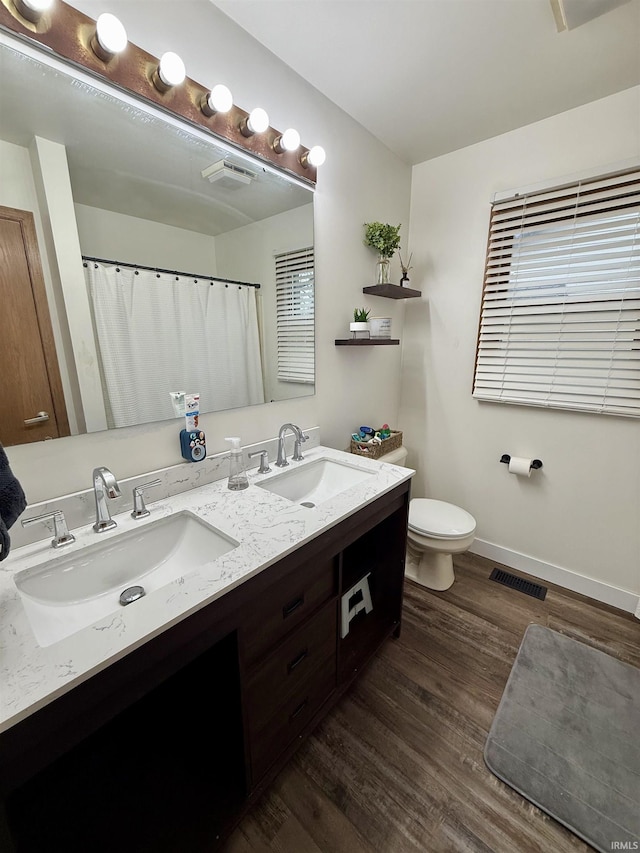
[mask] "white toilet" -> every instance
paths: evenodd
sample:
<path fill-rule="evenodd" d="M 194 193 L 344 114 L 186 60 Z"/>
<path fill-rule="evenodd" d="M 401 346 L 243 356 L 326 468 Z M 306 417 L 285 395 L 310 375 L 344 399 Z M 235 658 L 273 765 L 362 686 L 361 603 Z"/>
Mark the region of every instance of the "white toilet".
<path fill-rule="evenodd" d="M 405 568 L 405 575 L 425 587 L 436 590 L 447 590 L 455 580 L 452 555 L 466 551 L 471 545 L 475 536 L 476 522 L 472 515 L 455 505 L 437 500 L 421 498 L 410 499 L 408 529 L 407 556 Z M 379 461 L 402 465 L 406 465 L 407 449 L 402 447 L 381 457 Z"/>

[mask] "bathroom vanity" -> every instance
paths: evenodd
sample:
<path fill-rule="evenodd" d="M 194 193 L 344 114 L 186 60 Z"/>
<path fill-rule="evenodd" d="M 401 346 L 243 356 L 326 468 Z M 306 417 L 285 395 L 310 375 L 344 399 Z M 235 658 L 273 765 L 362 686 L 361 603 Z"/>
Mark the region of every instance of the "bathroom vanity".
<path fill-rule="evenodd" d="M 264 488 L 268 478 L 251 472 L 249 490 L 229 493 L 223 480 L 151 505 L 152 517 L 189 509 L 240 543 L 238 547 L 196 572 L 187 573 L 125 609 L 44 648 L 37 646 L 13 590 L 4 577 L 0 600 L 22 650 L 8 655 L 13 671 L 0 741 L 0 784 L 5 806 L 2 849 L 22 851 L 75 850 L 163 851 L 213 849 L 337 700 L 382 642 L 400 629 L 410 478 L 410 470 L 317 447 L 298 468 L 331 458 L 369 475 L 361 481 L 313 507 L 305 507 Z M 46 542 L 19 549 L 16 570 L 42 559 Z M 78 548 L 91 541 L 89 531 L 79 530 Z M 371 601 L 363 607 L 363 579 Z M 123 529 L 135 523 L 115 516 Z M 4 631 L 5 643 L 11 644 L 11 631 Z"/>

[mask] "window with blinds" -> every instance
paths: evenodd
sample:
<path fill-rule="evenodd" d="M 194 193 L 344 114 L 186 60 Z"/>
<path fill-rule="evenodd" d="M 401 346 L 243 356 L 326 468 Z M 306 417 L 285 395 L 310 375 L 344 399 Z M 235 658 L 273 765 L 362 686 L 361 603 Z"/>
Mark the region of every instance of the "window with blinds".
<path fill-rule="evenodd" d="M 473 393 L 476 399 L 640 417 L 640 170 L 571 184 L 554 190 L 513 197 L 492 204 Z"/>
<path fill-rule="evenodd" d="M 281 254 L 275 255 L 276 285 L 277 365 L 278 381 L 314 384 L 314 248 L 310 247 Z"/>

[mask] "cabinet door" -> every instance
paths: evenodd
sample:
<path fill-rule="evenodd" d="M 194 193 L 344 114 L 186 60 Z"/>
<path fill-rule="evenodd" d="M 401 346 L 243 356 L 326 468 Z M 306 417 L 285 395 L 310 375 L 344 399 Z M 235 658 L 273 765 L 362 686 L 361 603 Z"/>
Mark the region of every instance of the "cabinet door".
<path fill-rule="evenodd" d="M 403 590 L 407 515 L 405 506 L 388 517 L 353 543 L 342 553 L 341 596 L 345 594 L 367 574 L 372 606 L 371 612 L 361 611 L 350 620 L 346 636 L 339 641 L 339 681 L 344 682 L 352 677 L 400 622 Z"/>
<path fill-rule="evenodd" d="M 259 665 L 255 666 L 248 676 L 245 693 L 249 728 L 252 734 L 262 727 L 271 716 L 294 695 L 304 681 L 329 659 L 335 659 L 337 638 L 336 621 L 337 604 L 333 601 L 298 628 L 294 633 L 281 643 L 273 653 Z"/>
<path fill-rule="evenodd" d="M 250 746 L 253 786 L 257 784 L 268 769 L 303 731 L 334 691 L 336 684 L 336 667 L 335 656 L 332 656 L 299 685 L 297 689 L 273 715 L 250 737 Z"/>
<path fill-rule="evenodd" d="M 273 649 L 278 641 L 299 626 L 323 604 L 337 593 L 337 557 L 324 557 L 302 565 L 273 585 L 265 590 L 261 597 L 252 604 L 251 612 L 243 621 L 242 639 L 243 645 L 243 657 L 246 667 L 250 666 Z"/>

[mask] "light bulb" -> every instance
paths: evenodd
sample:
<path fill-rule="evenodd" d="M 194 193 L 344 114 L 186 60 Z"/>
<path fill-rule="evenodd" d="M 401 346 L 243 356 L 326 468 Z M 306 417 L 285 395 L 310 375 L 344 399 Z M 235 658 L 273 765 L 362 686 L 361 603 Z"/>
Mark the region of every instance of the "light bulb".
<path fill-rule="evenodd" d="M 313 146 L 309 152 L 308 156 L 308 160 L 311 165 L 315 167 L 319 167 L 325 162 L 326 158 L 326 153 L 324 149 L 320 146 Z"/>
<path fill-rule="evenodd" d="M 267 112 L 263 109 L 258 107 L 252 110 L 247 120 L 247 129 L 252 133 L 261 133 L 267 130 L 269 126 L 269 118 Z"/>
<path fill-rule="evenodd" d="M 230 91 L 224 84 L 216 84 L 208 95 L 203 98 L 201 106 L 204 113 L 210 116 L 216 113 L 227 113 L 233 105 L 233 99 Z"/>
<path fill-rule="evenodd" d="M 97 45 L 92 39 L 92 46 L 95 52 L 103 59 L 107 60 L 124 50 L 127 44 L 127 35 L 124 27 L 118 18 L 109 13 L 102 13 L 98 18 L 96 24 L 96 35 Z"/>
<path fill-rule="evenodd" d="M 186 71 L 185 66 L 181 58 L 175 52 L 167 52 L 162 55 L 158 68 L 158 75 L 161 82 L 168 88 L 179 85 L 183 82 L 186 76 Z"/>
<path fill-rule="evenodd" d="M 300 159 L 301 164 L 306 169 L 308 165 L 315 167 L 321 166 L 326 160 L 326 154 L 324 149 L 320 146 L 313 146 L 308 152 L 304 153 Z"/>
<path fill-rule="evenodd" d="M 288 152 L 294 152 L 299 148 L 301 140 L 298 131 L 292 128 L 288 128 L 281 136 L 281 147 Z"/>
<path fill-rule="evenodd" d="M 51 8 L 53 4 L 53 0 L 14 0 L 14 4 L 22 16 L 33 22 L 37 23 L 43 13 Z"/>

